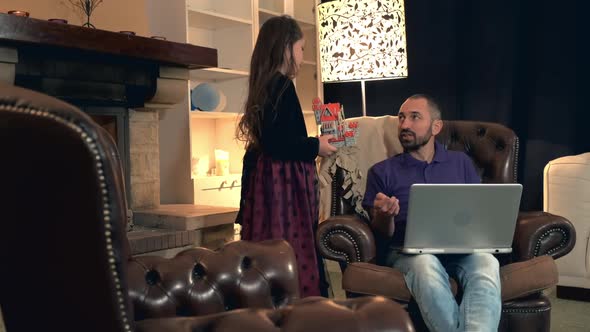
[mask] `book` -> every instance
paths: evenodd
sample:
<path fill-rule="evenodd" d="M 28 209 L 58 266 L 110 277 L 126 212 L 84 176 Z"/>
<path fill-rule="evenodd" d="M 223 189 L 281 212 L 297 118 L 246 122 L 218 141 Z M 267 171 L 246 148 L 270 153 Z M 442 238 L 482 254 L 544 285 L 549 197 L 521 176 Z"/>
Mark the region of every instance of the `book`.
<path fill-rule="evenodd" d="M 345 121 L 344 108 L 340 103 L 330 103 L 324 104 L 318 96 L 312 100 L 312 107 L 317 125 L 320 126 L 321 135 L 334 135 L 329 141 L 329 143 L 338 148 L 356 145 L 356 140 L 358 136 L 358 121 Z"/>

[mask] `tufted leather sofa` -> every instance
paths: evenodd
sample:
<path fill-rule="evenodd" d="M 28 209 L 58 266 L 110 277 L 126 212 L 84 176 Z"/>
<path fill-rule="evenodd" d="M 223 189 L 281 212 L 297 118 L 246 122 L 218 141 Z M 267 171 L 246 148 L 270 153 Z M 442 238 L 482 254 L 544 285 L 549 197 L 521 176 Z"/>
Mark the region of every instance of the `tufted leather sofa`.
<path fill-rule="evenodd" d="M 314 330 L 363 331 L 414 331 L 408 315 L 397 303 L 385 298 L 365 298 L 337 301 L 320 298 L 299 299 L 294 253 L 286 242 L 278 240 L 259 243 L 233 242 L 216 252 L 201 248 L 190 249 L 171 259 L 146 256 L 130 257 L 125 225 L 127 211 L 119 156 L 111 137 L 87 116 L 74 107 L 52 97 L 0 83 L 0 181 L 2 229 L 0 233 L 0 249 L 2 272 L 0 276 L 0 306 L 7 331 L 53 330 L 58 331 L 245 331 Z"/>
<path fill-rule="evenodd" d="M 320 173 L 323 177 L 322 188 L 322 210 L 330 216 L 320 224 L 317 234 L 318 248 L 325 258 L 338 261 L 343 269 L 343 286 L 349 297 L 371 294 L 385 296 L 406 305 L 418 330 L 425 328 L 401 273 L 394 269 L 378 265 L 379 261 L 381 235 L 359 217 L 359 206 L 366 180 L 363 176 L 371 165 L 403 151 L 397 137 L 397 117 L 393 116 L 353 118 L 347 121 L 359 121 L 359 136 L 356 147 L 342 149 L 331 158 L 322 160 Z M 498 255 L 501 265 L 503 310 L 499 331 L 549 331 L 551 303 L 541 291 L 557 283 L 557 271 L 554 260 L 569 253 L 575 244 L 575 231 L 573 225 L 565 218 L 545 212 L 520 212 L 513 244 L 513 252 L 509 255 Z M 513 131 L 499 124 L 467 121 L 445 121 L 443 130 L 436 138 L 449 149 L 466 152 L 472 159 L 484 183 L 516 183 L 518 155 L 518 138 Z M 460 292 L 452 281 L 459 299 Z"/>

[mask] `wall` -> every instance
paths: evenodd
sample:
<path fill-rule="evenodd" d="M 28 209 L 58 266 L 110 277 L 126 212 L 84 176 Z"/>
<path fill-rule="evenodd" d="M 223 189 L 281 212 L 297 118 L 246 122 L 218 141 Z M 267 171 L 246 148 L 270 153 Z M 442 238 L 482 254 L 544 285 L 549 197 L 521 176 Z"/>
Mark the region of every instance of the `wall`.
<path fill-rule="evenodd" d="M 96 28 L 104 30 L 115 31 L 129 30 L 134 31 L 139 35 L 144 36 L 148 36 L 148 24 L 146 12 L 146 0 L 104 0 L 95 10 L 92 15 L 90 21 Z M 67 0 L 2 0 L 0 3 L 0 12 L 5 13 L 10 10 L 23 10 L 30 13 L 30 17 L 38 19 L 60 18 L 68 20 L 69 24 L 81 25 L 86 21 L 86 17 L 81 15 L 78 10 L 73 9 L 72 4 Z"/>
<path fill-rule="evenodd" d="M 188 98 L 189 92 L 189 84 L 187 81 L 186 90 L 186 98 L 181 102 L 175 105 L 171 109 L 160 111 L 159 126 L 160 156 L 160 198 L 162 204 L 192 204 L 194 195 L 193 183 L 191 177 L 191 158 L 190 135 L 189 102 Z M 146 1 L 148 29 L 151 35 L 165 36 L 170 41 L 185 43 L 187 39 L 186 17 L 186 4 L 184 0 L 143 0 Z"/>

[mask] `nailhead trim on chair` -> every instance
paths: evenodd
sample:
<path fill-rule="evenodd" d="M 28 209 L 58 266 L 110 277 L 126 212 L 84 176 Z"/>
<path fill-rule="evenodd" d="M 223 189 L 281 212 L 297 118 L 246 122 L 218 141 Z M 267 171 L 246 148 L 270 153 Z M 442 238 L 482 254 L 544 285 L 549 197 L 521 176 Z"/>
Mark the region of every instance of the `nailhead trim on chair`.
<path fill-rule="evenodd" d="M 537 242 L 534 252 L 534 256 L 538 256 L 541 244 L 541 241 L 545 238 L 551 233 L 555 232 L 556 231 L 562 233 L 563 237 L 563 239 L 560 244 L 560 245 L 555 248 L 552 249 L 547 252 L 549 255 L 564 247 L 567 242 L 567 236 L 566 232 L 562 229 L 558 228 L 553 228 L 548 230 L 542 234 L 540 239 Z"/>
<path fill-rule="evenodd" d="M 551 307 L 547 308 L 537 309 L 502 309 L 502 312 L 505 313 L 537 313 L 549 311 L 551 310 Z"/>
<path fill-rule="evenodd" d="M 332 176 L 331 200 L 331 209 L 330 214 L 331 216 L 335 216 L 336 212 L 336 198 L 337 200 L 336 193 L 336 176 L 334 173 Z"/>
<path fill-rule="evenodd" d="M 322 240 L 323 244 L 324 242 L 324 247 L 326 248 L 333 253 L 338 254 L 340 254 L 346 257 L 346 263 L 350 263 L 349 255 L 343 252 L 337 251 L 329 247 L 327 238 L 335 234 L 336 233 L 341 233 L 343 234 L 352 242 L 355 249 L 355 252 L 357 256 L 357 261 L 361 261 L 360 255 L 359 252 L 359 248 L 356 242 L 351 235 L 344 231 L 340 230 L 331 230 Z"/>
<path fill-rule="evenodd" d="M 515 140 L 514 147 L 514 164 L 513 168 L 514 182 L 515 184 L 517 181 L 518 170 L 518 166 L 517 162 L 519 157 L 519 139 L 517 135 Z"/>
<path fill-rule="evenodd" d="M 39 110 L 26 107 L 18 107 L 7 105 L 0 105 L 0 109 L 18 113 L 31 115 L 50 119 L 65 125 L 79 134 L 93 155 L 96 162 L 95 166 L 99 175 L 99 186 L 101 189 L 101 197 L 103 205 L 103 220 L 105 229 L 104 233 L 106 241 L 106 246 L 110 271 L 113 277 L 116 289 L 117 301 L 119 305 L 121 320 L 123 322 L 125 331 L 132 332 L 126 309 L 126 304 L 121 287 L 121 279 L 116 268 L 115 261 L 115 255 L 112 244 L 112 227 L 110 215 L 111 206 L 104 175 L 103 165 L 101 159 L 97 146 L 94 140 L 85 132 L 83 128 L 74 123 L 69 119 L 58 116 L 45 110 Z"/>

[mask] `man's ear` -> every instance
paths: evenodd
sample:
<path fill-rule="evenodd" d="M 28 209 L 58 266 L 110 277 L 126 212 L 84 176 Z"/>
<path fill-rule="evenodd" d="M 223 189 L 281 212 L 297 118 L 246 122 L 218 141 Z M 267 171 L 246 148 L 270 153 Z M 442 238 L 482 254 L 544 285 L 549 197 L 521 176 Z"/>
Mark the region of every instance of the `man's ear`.
<path fill-rule="evenodd" d="M 432 134 L 434 135 L 438 135 L 442 129 L 443 127 L 443 121 L 439 119 L 433 121 L 431 129 L 432 129 Z"/>

